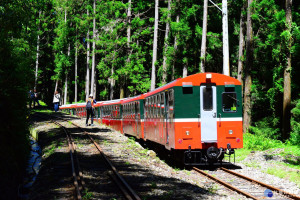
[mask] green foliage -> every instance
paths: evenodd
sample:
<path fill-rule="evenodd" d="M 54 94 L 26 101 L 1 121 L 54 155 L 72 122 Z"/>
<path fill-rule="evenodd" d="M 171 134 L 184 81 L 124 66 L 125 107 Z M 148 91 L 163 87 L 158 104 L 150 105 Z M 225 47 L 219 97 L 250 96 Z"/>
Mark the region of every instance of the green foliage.
<path fill-rule="evenodd" d="M 267 117 L 257 122 L 256 121 L 254 126 L 250 126 L 249 131 L 254 134 L 260 136 L 262 136 L 266 138 L 278 139 L 280 136 L 280 130 L 281 129 L 277 128 L 279 123 L 279 119 L 271 117 Z"/>
<path fill-rule="evenodd" d="M 292 116 L 291 123 L 291 127 L 292 131 L 291 132 L 291 136 L 289 140 L 291 144 L 300 146 L 300 100 L 299 98 L 296 102 L 296 106 L 291 110 Z"/>
<path fill-rule="evenodd" d="M 263 135 L 254 135 L 249 133 L 245 133 L 243 137 L 244 147 L 245 149 L 254 150 L 266 150 L 272 148 L 278 148 L 283 147 L 283 143 L 282 142 L 278 140 L 274 140 L 267 137 Z"/>

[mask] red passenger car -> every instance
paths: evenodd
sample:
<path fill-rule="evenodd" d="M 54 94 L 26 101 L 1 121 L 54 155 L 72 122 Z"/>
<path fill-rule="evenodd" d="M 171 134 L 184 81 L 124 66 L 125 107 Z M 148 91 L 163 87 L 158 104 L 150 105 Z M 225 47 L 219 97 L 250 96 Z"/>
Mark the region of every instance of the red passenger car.
<path fill-rule="evenodd" d="M 195 164 L 219 162 L 223 159 L 225 154 L 232 155 L 235 149 L 243 147 L 242 118 L 242 100 L 241 83 L 236 79 L 225 75 L 214 73 L 200 73 L 179 79 L 145 94 L 127 99 L 102 102 L 99 106 L 101 122 L 114 128 L 119 131 L 145 140 L 149 140 L 162 145 L 167 149 L 179 155 L 184 155 L 184 160 L 185 164 Z"/>

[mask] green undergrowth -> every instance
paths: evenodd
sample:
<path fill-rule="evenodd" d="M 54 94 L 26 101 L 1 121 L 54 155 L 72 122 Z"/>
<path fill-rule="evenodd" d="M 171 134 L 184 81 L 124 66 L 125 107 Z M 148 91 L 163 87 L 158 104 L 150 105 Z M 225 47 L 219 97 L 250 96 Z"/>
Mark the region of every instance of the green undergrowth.
<path fill-rule="evenodd" d="M 244 148 L 236 150 L 236 161 L 240 162 L 247 158 L 251 152 L 264 151 L 265 155 L 271 158 L 274 156 L 282 156 L 283 161 L 279 162 L 272 162 L 275 166 L 267 168 L 267 169 L 263 171 L 269 174 L 274 175 L 280 178 L 286 178 L 300 186 L 300 145 L 294 145 L 289 141 L 285 142 L 285 143 L 275 139 L 268 138 L 262 135 L 257 135 L 246 133 L 243 138 L 244 138 Z M 250 162 L 243 162 L 248 167 L 261 168 L 260 164 L 255 161 Z"/>
<path fill-rule="evenodd" d="M 251 153 L 251 150 L 243 148 L 241 149 L 237 149 L 235 152 L 236 160 L 237 162 L 242 161 Z"/>
<path fill-rule="evenodd" d="M 263 151 L 271 149 L 283 149 L 280 154 L 283 156 L 287 156 L 300 157 L 300 146 L 298 145 L 292 145 L 289 141 L 285 143 L 275 139 L 268 138 L 264 136 L 260 135 L 256 135 L 248 133 L 247 133 L 245 134 L 244 135 L 244 151 Z"/>

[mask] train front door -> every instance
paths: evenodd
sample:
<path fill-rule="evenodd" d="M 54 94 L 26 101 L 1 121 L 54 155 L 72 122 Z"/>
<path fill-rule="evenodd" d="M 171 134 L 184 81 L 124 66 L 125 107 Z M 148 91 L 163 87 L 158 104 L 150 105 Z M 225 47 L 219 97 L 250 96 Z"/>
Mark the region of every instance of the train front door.
<path fill-rule="evenodd" d="M 204 86 L 200 86 L 200 110 L 201 130 L 201 142 L 207 142 L 211 143 L 217 141 L 217 121 L 216 104 L 217 106 L 216 99 L 217 101 L 216 94 L 216 86 L 206 85 Z"/>

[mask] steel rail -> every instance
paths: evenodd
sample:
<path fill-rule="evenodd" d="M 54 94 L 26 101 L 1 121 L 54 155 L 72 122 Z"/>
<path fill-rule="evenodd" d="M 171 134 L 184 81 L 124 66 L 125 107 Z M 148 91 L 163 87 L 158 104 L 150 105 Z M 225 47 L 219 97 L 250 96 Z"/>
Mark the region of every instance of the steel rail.
<path fill-rule="evenodd" d="M 258 184 L 272 190 L 284 195 L 285 195 L 290 198 L 292 198 L 290 199 L 300 200 L 300 197 L 290 193 L 284 191 L 280 189 L 264 183 L 253 179 L 237 173 L 222 167 L 220 169 L 226 172 L 239 177 L 247 180 Z"/>
<path fill-rule="evenodd" d="M 83 199 L 82 198 L 81 195 L 81 191 L 77 180 L 78 178 L 76 174 L 76 170 L 74 162 L 75 149 L 74 144 L 71 139 L 71 137 L 68 132 L 65 128 L 64 126 L 63 126 L 59 123 L 52 120 L 51 120 L 54 124 L 59 125 L 64 131 L 66 135 L 68 141 L 68 145 L 71 159 L 72 172 L 73 180 L 74 178 L 73 182 L 75 187 L 77 198 L 79 200 Z M 77 162 L 79 161 L 78 160 L 76 156 L 75 155 Z M 77 163 L 78 164 L 79 166 L 79 163 Z"/>
<path fill-rule="evenodd" d="M 108 167 L 110 167 L 115 177 L 112 177 L 112 174 L 110 174 L 113 179 L 119 187 L 126 198 L 126 199 L 131 200 L 142 200 L 118 172 L 117 170 L 112 163 L 107 157 L 101 148 L 95 141 L 88 132 L 86 132 L 83 128 L 72 122 L 59 117 L 55 117 L 57 118 L 66 121 L 70 122 L 73 125 L 82 130 L 83 133 L 89 137 L 91 141 L 92 141 L 100 153 L 106 163 Z"/>
<path fill-rule="evenodd" d="M 135 192 L 128 184 L 124 179 L 118 172 L 114 166 L 111 162 L 105 155 L 102 149 L 101 148 L 87 132 L 83 132 L 88 135 L 88 136 L 94 144 L 99 151 L 103 157 L 105 161 L 109 166 L 112 170 L 115 175 L 118 179 L 127 189 L 130 193 L 130 195 L 129 197 L 128 194 L 123 194 L 129 199 L 133 199 L 130 197 L 131 195 L 134 199 L 138 200 L 142 200 L 141 199 Z M 120 189 L 122 189 L 121 187 Z"/>
<path fill-rule="evenodd" d="M 192 169 L 197 172 L 217 182 L 226 187 L 243 195 L 249 198 L 251 198 L 255 200 L 259 200 L 258 198 L 235 187 L 230 184 L 229 184 L 226 182 L 222 181 L 222 180 L 212 176 L 209 174 L 195 167 L 192 168 Z"/>
<path fill-rule="evenodd" d="M 66 128 L 59 123 L 50 119 L 49 119 L 44 116 L 40 114 L 35 114 L 38 116 L 45 119 L 50 121 L 55 124 L 59 126 L 63 129 L 65 133 L 67 138 L 70 155 L 71 160 L 72 174 L 74 180 L 73 181 L 74 186 L 76 191 L 75 192 L 77 196 L 77 199 L 80 200 L 82 199 L 81 193 L 81 189 L 78 183 L 77 179 L 82 181 L 82 188 L 84 184 L 83 178 L 80 174 L 82 175 L 81 170 L 80 172 L 79 162 L 77 157 L 75 145 L 71 138 L 71 137 Z M 74 162 L 74 154 L 77 164 L 77 166 L 79 171 L 79 179 L 78 176 L 76 174 L 76 170 Z"/>

